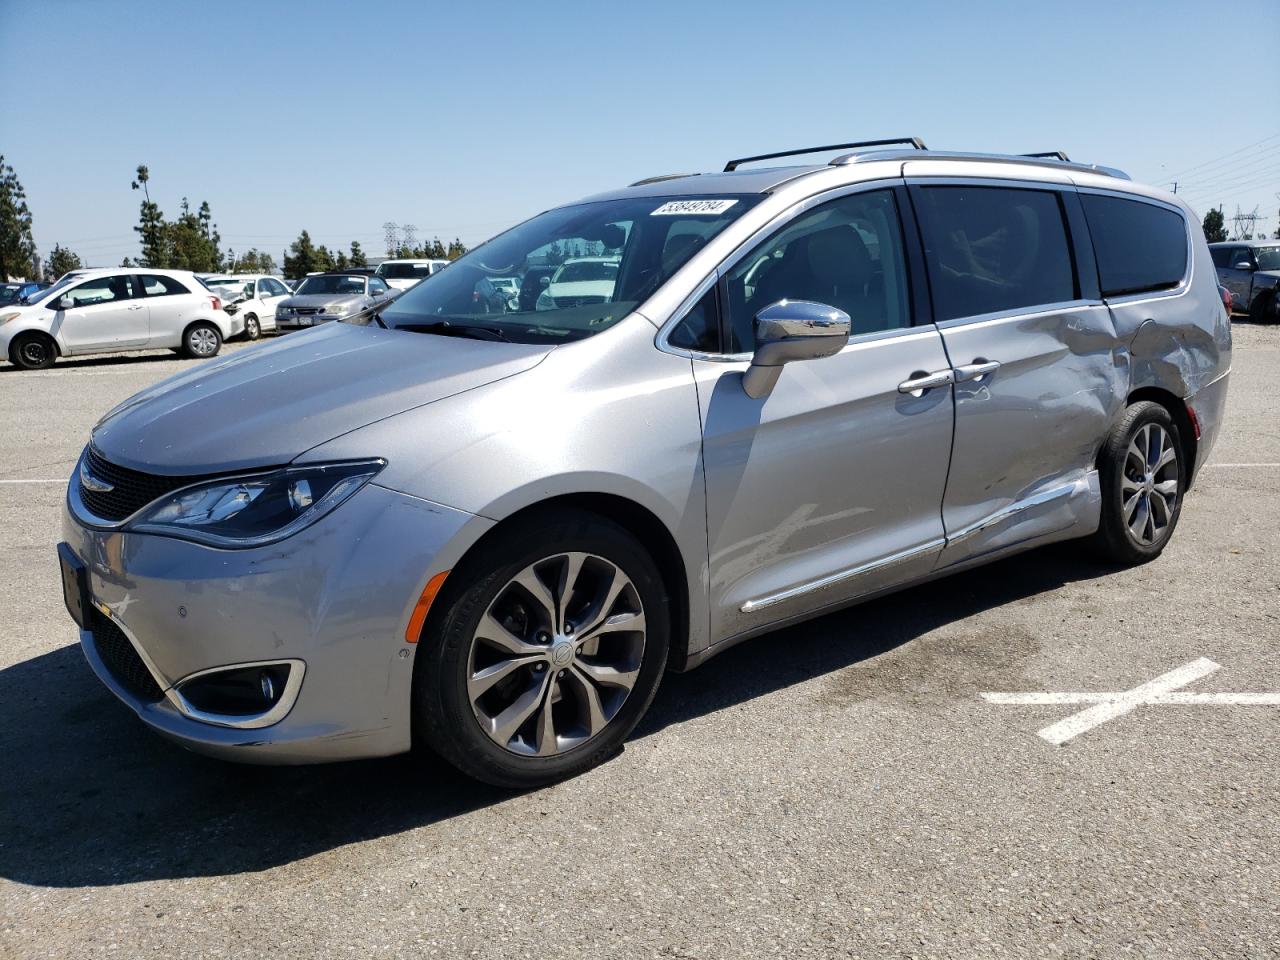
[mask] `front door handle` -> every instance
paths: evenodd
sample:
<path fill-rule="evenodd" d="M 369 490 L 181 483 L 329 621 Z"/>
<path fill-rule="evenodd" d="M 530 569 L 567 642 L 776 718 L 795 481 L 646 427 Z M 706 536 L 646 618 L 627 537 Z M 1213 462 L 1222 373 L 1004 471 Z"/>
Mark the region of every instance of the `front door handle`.
<path fill-rule="evenodd" d="M 143 309 L 143 304 L 133 304 L 128 307 L 129 310 L 139 310 Z"/>
<path fill-rule="evenodd" d="M 927 390 L 951 384 L 954 380 L 954 372 L 950 369 L 928 373 L 921 371 L 914 372 L 910 378 L 900 383 L 897 388 L 900 393 L 907 394 L 916 397 L 921 397 Z"/>
<path fill-rule="evenodd" d="M 956 383 L 971 381 L 980 381 L 985 377 L 992 374 L 1000 368 L 1001 364 L 996 361 L 988 361 L 978 358 L 974 363 L 954 368 L 954 379 Z"/>

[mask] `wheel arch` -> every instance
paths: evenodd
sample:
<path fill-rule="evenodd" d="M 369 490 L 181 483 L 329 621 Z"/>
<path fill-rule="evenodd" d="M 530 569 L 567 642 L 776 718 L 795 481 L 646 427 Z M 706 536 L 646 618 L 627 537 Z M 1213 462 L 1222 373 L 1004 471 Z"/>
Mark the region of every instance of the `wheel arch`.
<path fill-rule="evenodd" d="M 57 334 L 40 326 L 30 325 L 12 334 L 5 352 L 5 357 L 10 363 L 14 363 L 15 345 L 24 337 L 34 335 L 42 337 L 52 343 L 54 350 L 54 359 L 69 355 L 69 351 L 65 350 L 65 345 Z"/>
<path fill-rule="evenodd" d="M 1185 465 L 1185 472 L 1188 490 L 1195 472 L 1198 444 L 1195 425 L 1192 421 L 1185 401 L 1166 389 L 1154 386 L 1144 386 L 1131 391 L 1126 401 L 1126 408 L 1143 401 L 1154 402 L 1164 407 L 1177 427 Z"/>
<path fill-rule="evenodd" d="M 505 516 L 469 545 L 453 566 L 455 570 L 466 564 L 469 559 L 516 523 L 543 514 L 569 509 L 593 513 L 613 522 L 635 537 L 652 557 L 660 572 L 671 610 L 671 641 L 668 656 L 668 669 L 679 672 L 686 668 L 690 642 L 690 601 L 686 565 L 675 537 L 667 526 L 655 513 L 636 501 L 613 493 L 584 492 L 558 495 L 528 504 Z M 424 625 L 423 636 L 446 614 L 450 603 L 432 603 Z"/>

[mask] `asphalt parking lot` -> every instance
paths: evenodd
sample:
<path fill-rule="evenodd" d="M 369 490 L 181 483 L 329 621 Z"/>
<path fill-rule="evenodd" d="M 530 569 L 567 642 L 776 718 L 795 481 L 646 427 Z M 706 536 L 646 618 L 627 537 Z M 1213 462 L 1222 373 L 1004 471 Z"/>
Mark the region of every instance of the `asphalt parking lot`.
<path fill-rule="evenodd" d="M 190 364 L 165 354 L 75 360 L 35 374 L 0 368 L 0 954 L 17 957 L 178 956 L 719 957 L 1280 956 L 1280 705 L 1230 694 L 1280 694 L 1280 328 L 1238 323 L 1227 425 L 1161 560 L 1117 572 L 1095 566 L 1070 545 L 1052 547 L 746 643 L 691 674 L 668 677 L 649 716 L 618 757 L 582 778 L 517 796 L 467 781 L 422 756 L 308 769 L 239 767 L 191 755 L 152 736 L 89 673 L 62 603 L 54 543 L 66 477 L 98 416 L 124 397 Z M 1128 691 L 1186 667 L 1155 687 L 1107 703 L 1061 695 Z M 990 692 L 1055 694 L 1061 702 L 1002 702 Z M 1061 745 L 1037 735 L 1056 724 Z M 1091 710 L 1063 732 L 1060 720 Z"/>

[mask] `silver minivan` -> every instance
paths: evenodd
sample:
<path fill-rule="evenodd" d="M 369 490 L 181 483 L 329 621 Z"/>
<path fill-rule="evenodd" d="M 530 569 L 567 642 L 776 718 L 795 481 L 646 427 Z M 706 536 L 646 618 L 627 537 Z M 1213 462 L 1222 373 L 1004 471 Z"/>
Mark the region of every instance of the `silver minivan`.
<path fill-rule="evenodd" d="M 517 788 L 542 784 L 589 769 L 615 753 L 653 700 L 664 671 L 691 669 L 741 640 L 884 593 L 1055 541 L 1085 537 L 1114 564 L 1145 563 L 1161 553 L 1222 424 L 1232 334 L 1197 217 L 1179 198 L 1133 183 L 1119 171 L 1044 157 L 935 153 L 914 140 L 854 144 L 827 165 L 758 166 L 803 150 L 731 162 L 723 173 L 660 177 L 548 211 L 490 240 L 360 323 L 338 322 L 197 366 L 124 402 L 97 423 L 69 486 L 60 556 L 66 598 L 91 669 L 152 729 L 194 750 L 241 761 L 308 762 L 392 754 L 422 743 L 478 779 Z M 583 257 L 617 260 L 610 284 L 543 303 L 488 295 L 496 276 L 540 292 L 563 261 Z"/>

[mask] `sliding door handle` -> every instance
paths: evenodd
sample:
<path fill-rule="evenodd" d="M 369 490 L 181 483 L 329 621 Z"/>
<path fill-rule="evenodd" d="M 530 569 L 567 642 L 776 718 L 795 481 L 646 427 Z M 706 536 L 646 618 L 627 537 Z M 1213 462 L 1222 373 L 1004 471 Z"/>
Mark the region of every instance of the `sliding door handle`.
<path fill-rule="evenodd" d="M 978 358 L 974 363 L 954 368 L 954 379 L 956 383 L 971 381 L 979 381 L 998 370 L 1002 364 L 996 361 L 988 361 Z"/>
<path fill-rule="evenodd" d="M 914 372 L 911 377 L 898 385 L 898 392 L 920 398 L 927 390 L 951 384 L 955 378 L 952 369 L 947 369 L 928 373 L 921 371 Z"/>

